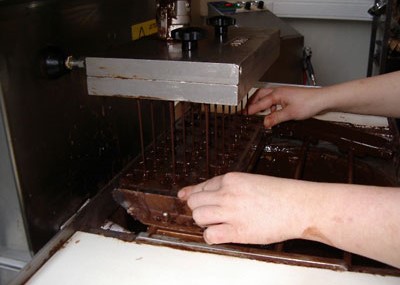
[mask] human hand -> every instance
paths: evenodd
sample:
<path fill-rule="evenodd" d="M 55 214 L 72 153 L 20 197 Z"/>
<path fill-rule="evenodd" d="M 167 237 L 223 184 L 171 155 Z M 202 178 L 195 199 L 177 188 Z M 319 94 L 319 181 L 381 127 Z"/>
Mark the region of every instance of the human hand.
<path fill-rule="evenodd" d="M 309 118 L 321 112 L 323 108 L 321 97 L 319 95 L 322 89 L 320 88 L 292 87 L 277 87 L 275 88 L 264 88 L 257 90 L 255 94 L 249 99 L 246 110 L 247 110 L 248 114 L 253 114 L 270 109 L 270 114 L 266 115 L 264 121 L 265 128 L 270 128 L 282 122 L 290 120 L 300 120 Z"/>
<path fill-rule="evenodd" d="M 192 211 L 194 221 L 201 227 L 206 227 L 204 234 L 205 241 L 210 244 L 232 242 L 241 243 L 266 244 L 278 242 L 300 236 L 302 225 L 299 214 L 295 210 L 301 202 L 296 200 L 298 189 L 302 182 L 293 180 L 243 173 L 229 173 L 213 178 L 197 185 L 185 187 L 178 193 L 178 197 L 187 201 L 188 205 Z"/>

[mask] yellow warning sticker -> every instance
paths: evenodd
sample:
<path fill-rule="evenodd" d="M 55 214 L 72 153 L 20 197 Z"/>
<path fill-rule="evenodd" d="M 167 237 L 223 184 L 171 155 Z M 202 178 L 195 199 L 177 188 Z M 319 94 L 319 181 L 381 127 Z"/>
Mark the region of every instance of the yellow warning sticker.
<path fill-rule="evenodd" d="M 147 36 L 152 34 L 157 33 L 158 29 L 157 28 L 157 24 L 155 19 L 151 20 L 133 25 L 131 27 L 132 40 L 136 40 L 142 37 Z"/>

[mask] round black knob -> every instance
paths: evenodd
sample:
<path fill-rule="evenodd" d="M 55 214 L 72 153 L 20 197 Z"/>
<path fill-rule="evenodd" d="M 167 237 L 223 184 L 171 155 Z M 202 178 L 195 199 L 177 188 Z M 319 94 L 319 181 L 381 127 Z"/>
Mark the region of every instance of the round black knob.
<path fill-rule="evenodd" d="M 251 2 L 247 1 L 245 4 L 244 8 L 247 10 L 251 10 Z"/>
<path fill-rule="evenodd" d="M 264 7 L 264 1 L 258 1 L 257 6 L 258 9 L 263 9 Z"/>
<path fill-rule="evenodd" d="M 207 24 L 215 27 L 215 36 L 221 38 L 226 38 L 229 25 L 230 26 L 236 24 L 236 19 L 231 17 L 225 16 L 215 16 L 207 19 Z"/>
<path fill-rule="evenodd" d="M 40 67 L 42 75 L 50 79 L 55 79 L 60 77 L 70 71 L 66 66 L 65 63 L 68 56 L 61 48 L 54 46 L 48 46 L 40 51 L 39 55 Z"/>
<path fill-rule="evenodd" d="M 197 41 L 205 38 L 206 33 L 205 30 L 197 27 L 188 27 L 184 28 L 180 28 L 176 29 L 171 32 L 171 35 L 173 39 L 182 41 L 182 50 L 184 51 L 188 51 L 196 49 L 198 45 L 197 46 Z"/>
<path fill-rule="evenodd" d="M 368 13 L 372 16 L 378 17 L 384 14 L 386 10 L 386 6 L 387 4 L 385 0 L 379 0 L 381 1 L 377 1 L 368 11 Z"/>

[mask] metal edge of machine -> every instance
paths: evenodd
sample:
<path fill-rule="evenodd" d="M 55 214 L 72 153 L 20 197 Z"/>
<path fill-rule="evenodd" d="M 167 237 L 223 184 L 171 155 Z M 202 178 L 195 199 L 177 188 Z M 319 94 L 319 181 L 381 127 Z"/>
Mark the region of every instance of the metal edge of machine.
<path fill-rule="evenodd" d="M 169 100 L 228 105 L 237 105 L 252 87 L 276 60 L 279 55 L 279 31 L 275 29 L 269 29 L 241 28 L 231 27 L 226 40 L 220 42 L 215 39 L 212 32 L 208 31 L 208 38 L 200 41 L 198 49 L 189 53 L 181 50 L 181 44 L 176 42 L 165 42 L 152 38 L 145 38 L 136 43 L 132 43 L 115 57 L 111 56 L 86 58 L 86 65 L 88 80 L 88 91 L 90 95 L 150 98 Z"/>

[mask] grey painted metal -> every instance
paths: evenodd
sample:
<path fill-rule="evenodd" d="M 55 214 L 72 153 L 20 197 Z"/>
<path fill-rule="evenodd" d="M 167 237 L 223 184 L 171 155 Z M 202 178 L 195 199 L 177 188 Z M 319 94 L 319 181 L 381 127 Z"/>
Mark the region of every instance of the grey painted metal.
<path fill-rule="evenodd" d="M 7 269 L 13 271 L 18 271 L 22 269 L 26 264 L 27 262 L 19 260 L 14 258 L 0 257 L 0 268 Z"/>
<path fill-rule="evenodd" d="M 199 42 L 199 49 L 188 53 L 181 50 L 180 43 L 172 42 L 165 42 L 151 37 L 142 39 L 137 42 L 117 48 L 103 57 L 86 57 L 88 91 L 90 95 L 116 96 L 154 98 L 165 100 L 184 101 L 231 105 L 237 105 L 250 89 L 279 56 L 279 30 L 239 28 L 232 27 L 228 33 L 229 37 L 224 42 L 220 42 L 214 38 L 212 30 L 208 32 L 208 39 Z"/>
<path fill-rule="evenodd" d="M 14 171 L 15 165 L 12 158 L 13 156 L 10 150 L 8 126 L 5 114 L 2 86 L 0 82 L 0 152 L 1 156 L 0 163 L 0 270 L 0 284 L 7 284 L 16 274 L 31 258 L 28 242 L 26 236 L 25 225 L 16 182 L 17 178 Z"/>
<path fill-rule="evenodd" d="M 163 81 L 179 81 L 193 83 L 203 83 L 233 85 L 239 83 L 240 67 L 234 64 L 223 64 L 211 62 L 198 62 L 171 60 L 158 60 L 140 59 L 118 58 L 86 58 L 87 74 L 90 80 L 92 76 L 102 79 L 103 77 L 141 81 L 150 81 L 149 84 L 156 80 Z"/>
<path fill-rule="evenodd" d="M 231 105 L 236 105 L 239 97 L 238 90 L 235 86 L 229 85 L 211 84 L 184 82 L 153 81 L 150 83 L 144 80 L 128 80 L 117 78 L 91 78 L 89 85 L 92 95 L 107 95 L 114 96 L 137 97 L 152 99 L 157 99 L 179 101 L 183 101 L 218 104 Z"/>
<path fill-rule="evenodd" d="M 18 271 L 8 269 L 4 269 L 0 267 L 0 285 L 5 285 L 9 284 L 11 280 L 12 280 L 18 275 Z"/>

